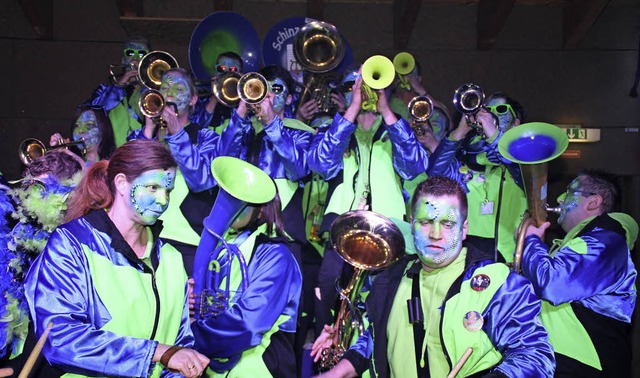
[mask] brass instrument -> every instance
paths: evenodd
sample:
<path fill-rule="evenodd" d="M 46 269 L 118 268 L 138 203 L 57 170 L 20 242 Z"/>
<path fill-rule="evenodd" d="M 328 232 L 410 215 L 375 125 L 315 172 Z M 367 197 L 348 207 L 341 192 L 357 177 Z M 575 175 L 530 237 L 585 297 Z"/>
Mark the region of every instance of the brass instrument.
<path fill-rule="evenodd" d="M 425 132 L 422 126 L 426 122 L 433 112 L 434 107 L 433 102 L 428 96 L 416 96 L 409 102 L 408 107 L 409 114 L 412 120 L 411 126 L 416 136 L 422 136 Z"/>
<path fill-rule="evenodd" d="M 240 100 L 238 89 L 238 84 L 241 74 L 237 72 L 226 72 L 212 81 L 212 92 L 218 101 L 218 102 L 227 107 L 236 107 Z"/>
<path fill-rule="evenodd" d="M 463 113 L 467 122 L 479 135 L 483 135 L 483 130 L 480 124 L 476 121 L 471 122 L 470 116 L 475 114 L 480 110 L 483 105 L 485 97 L 484 93 L 481 87 L 472 83 L 466 83 L 457 88 L 454 94 L 453 103 L 456 109 L 461 113 Z"/>
<path fill-rule="evenodd" d="M 24 165 L 29 166 L 32 161 L 43 156 L 49 151 L 61 148 L 65 148 L 82 144 L 85 142 L 85 139 L 83 138 L 66 143 L 61 144 L 48 148 L 45 147 L 44 143 L 37 139 L 33 138 L 27 138 L 21 142 L 18 151 L 19 157 Z"/>
<path fill-rule="evenodd" d="M 159 90 L 147 88 L 141 94 L 139 98 L 138 105 L 141 112 L 145 117 L 151 118 L 154 123 L 159 127 L 158 133 L 158 137 L 162 140 L 166 132 L 167 123 L 162 117 L 163 108 L 167 105 L 171 105 L 177 116 L 178 114 L 177 105 L 171 102 L 166 102 Z"/>
<path fill-rule="evenodd" d="M 411 87 L 406 76 L 412 72 L 415 67 L 415 59 L 413 55 L 407 52 L 400 52 L 394 57 L 393 62 L 394 67 L 400 81 L 401 87 L 410 91 Z"/>
<path fill-rule="evenodd" d="M 377 93 L 373 90 L 383 89 L 389 86 L 393 81 L 395 77 L 395 69 L 391 60 L 384 56 L 380 55 L 376 55 L 367 59 L 362 66 L 362 71 L 361 71 L 363 82 L 362 88 L 366 97 L 362 103 L 362 109 L 366 111 L 376 111 L 376 107 L 378 99 Z"/>
<path fill-rule="evenodd" d="M 546 221 L 547 211 L 558 211 L 547 207 L 547 163 L 561 155 L 568 146 L 568 138 L 565 132 L 555 125 L 539 122 L 533 122 L 520 125 L 505 132 L 498 143 L 499 152 L 505 158 L 519 164 L 523 181 L 528 208 L 518 228 L 517 235 L 517 243 L 512 268 L 515 272 L 520 273 L 522 255 L 527 228 L 531 225 L 538 227 Z"/>
<path fill-rule="evenodd" d="M 398 259 L 404 254 L 405 244 L 403 236 L 397 225 L 387 218 L 372 211 L 360 210 L 353 210 L 340 215 L 332 224 L 330 232 L 330 241 L 343 260 L 355 268 L 348 284 L 345 288 L 336 287 L 340 295 L 341 303 L 336 321 L 337 331 L 337 339 L 331 347 L 322 351 L 320 365 L 321 369 L 326 370 L 334 366 L 348 347 L 355 332 L 362 335 L 363 329 L 362 315 L 356 306 L 363 285 L 369 273 L 386 268 Z"/>
<path fill-rule="evenodd" d="M 138 75 L 139 79 L 146 87 L 154 89 L 159 89 L 162 79 L 163 74 L 170 69 L 179 67 L 176 59 L 169 53 L 162 51 L 152 51 L 142 58 L 138 66 Z"/>
<path fill-rule="evenodd" d="M 268 90 L 268 81 L 260 74 L 255 72 L 251 72 L 243 75 L 237 82 L 237 91 L 239 98 L 253 108 L 254 113 L 260 113 L 260 108 L 259 103 L 267 96 Z"/>
<path fill-rule="evenodd" d="M 330 71 L 336 68 L 342 61 L 345 55 L 345 42 L 334 25 L 321 21 L 311 21 L 303 26 L 294 38 L 293 45 L 294 56 L 301 67 L 308 72 L 305 78 L 304 90 L 299 103 L 303 104 L 313 98 L 318 106 L 318 113 L 334 114 L 337 110 L 331 99 L 331 93 L 337 90 L 340 79 L 340 74 Z"/>
<path fill-rule="evenodd" d="M 133 63 L 126 64 L 110 64 L 109 69 L 110 76 L 113 82 L 117 84 L 120 78 L 128 71 L 137 70 L 137 66 Z M 132 84 L 140 79 L 136 75 L 135 79 L 130 80 L 126 85 Z"/>

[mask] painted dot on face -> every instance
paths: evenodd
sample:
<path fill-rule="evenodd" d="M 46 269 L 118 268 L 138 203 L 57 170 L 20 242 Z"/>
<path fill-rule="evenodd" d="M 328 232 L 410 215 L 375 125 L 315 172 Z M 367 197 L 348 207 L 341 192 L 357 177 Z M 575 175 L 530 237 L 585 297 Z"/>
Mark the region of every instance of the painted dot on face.
<path fill-rule="evenodd" d="M 130 204 L 144 225 L 149 225 L 154 224 L 158 217 L 168 208 L 169 202 L 169 194 L 174 187 L 175 175 L 175 169 L 168 169 L 166 170 L 157 169 L 146 171 L 132 182 L 130 193 Z"/>
<path fill-rule="evenodd" d="M 190 88 L 189 81 L 180 74 L 173 72 L 163 76 L 161 85 L 159 91 L 167 102 L 175 103 L 180 113 L 182 113 L 189 106 L 192 95 Z"/>

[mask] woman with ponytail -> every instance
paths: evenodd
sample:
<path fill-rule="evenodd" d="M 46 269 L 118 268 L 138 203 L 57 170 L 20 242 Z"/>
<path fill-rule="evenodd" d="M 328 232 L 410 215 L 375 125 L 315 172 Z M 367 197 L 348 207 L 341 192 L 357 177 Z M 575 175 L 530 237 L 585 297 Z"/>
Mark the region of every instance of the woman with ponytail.
<path fill-rule="evenodd" d="M 64 224 L 54 230 L 44 250 L 34 262 L 26 278 L 25 292 L 38 337 L 42 335 L 49 324 L 53 324 L 42 352 L 51 365 L 75 376 L 175 376 L 196 377 L 201 375 L 209 359 L 188 347 L 194 345 L 188 318 L 186 275 L 182 268 L 181 254 L 157 237 L 163 225 L 156 220 L 167 208 L 175 177 L 176 163 L 169 150 L 157 141 L 137 140 L 126 143 L 117 149 L 109 161 L 99 161 L 90 166 L 71 197 Z"/>

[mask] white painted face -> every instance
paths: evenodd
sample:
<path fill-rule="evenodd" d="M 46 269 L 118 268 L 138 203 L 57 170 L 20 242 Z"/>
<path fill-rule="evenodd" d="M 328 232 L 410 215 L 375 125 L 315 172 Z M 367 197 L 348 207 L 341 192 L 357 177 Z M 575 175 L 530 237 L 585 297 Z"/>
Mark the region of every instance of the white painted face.
<path fill-rule="evenodd" d="M 153 225 L 169 206 L 169 195 L 174 187 L 176 171 L 174 167 L 166 170 L 158 169 L 150 170 L 145 172 L 134 180 L 131 184 L 129 199 L 129 203 L 144 225 Z"/>
<path fill-rule="evenodd" d="M 416 251 L 423 264 L 433 269 L 445 266 L 452 262 L 460 253 L 463 241 L 466 237 L 467 223 L 462 216 L 458 199 L 454 196 L 433 196 L 428 194 L 418 199 L 413 209 L 412 228 Z"/>

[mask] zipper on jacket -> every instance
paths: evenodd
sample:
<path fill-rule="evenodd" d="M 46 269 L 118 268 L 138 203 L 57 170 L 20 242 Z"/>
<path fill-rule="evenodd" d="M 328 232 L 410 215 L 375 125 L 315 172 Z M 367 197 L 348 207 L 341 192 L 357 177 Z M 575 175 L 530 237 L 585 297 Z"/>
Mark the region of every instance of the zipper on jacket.
<path fill-rule="evenodd" d="M 155 338 L 158 326 L 160 314 L 160 299 L 156 283 L 155 274 L 153 271 L 151 274 L 151 279 L 152 287 L 155 299 L 156 299 L 156 308 L 154 320 L 154 323 L 152 331 L 150 338 L 152 341 Z"/>

